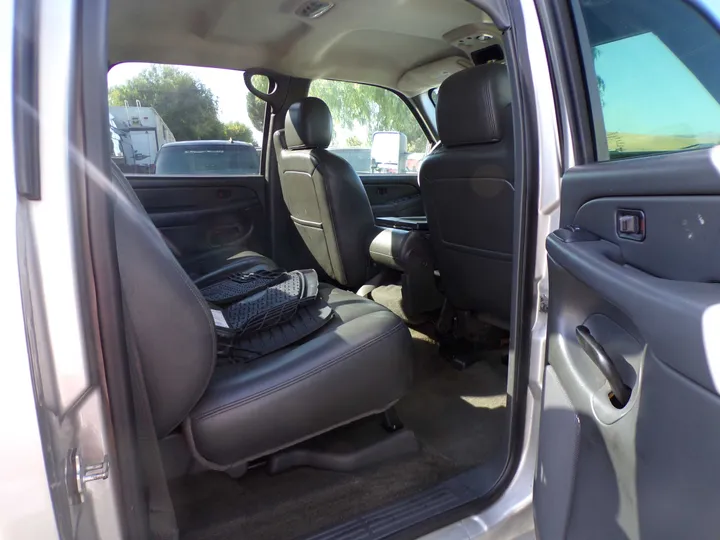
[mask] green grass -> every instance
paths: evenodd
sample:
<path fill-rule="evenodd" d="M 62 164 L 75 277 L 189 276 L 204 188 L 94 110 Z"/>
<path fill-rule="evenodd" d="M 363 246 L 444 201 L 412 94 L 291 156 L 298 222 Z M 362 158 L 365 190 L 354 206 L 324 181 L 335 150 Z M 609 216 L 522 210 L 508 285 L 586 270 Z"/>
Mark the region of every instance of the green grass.
<path fill-rule="evenodd" d="M 613 132 L 608 133 L 608 143 L 609 151 L 614 152 L 625 152 L 629 153 L 638 152 L 650 152 L 677 151 L 694 145 L 711 143 L 720 144 L 720 134 L 711 134 L 699 136 L 655 135 Z"/>

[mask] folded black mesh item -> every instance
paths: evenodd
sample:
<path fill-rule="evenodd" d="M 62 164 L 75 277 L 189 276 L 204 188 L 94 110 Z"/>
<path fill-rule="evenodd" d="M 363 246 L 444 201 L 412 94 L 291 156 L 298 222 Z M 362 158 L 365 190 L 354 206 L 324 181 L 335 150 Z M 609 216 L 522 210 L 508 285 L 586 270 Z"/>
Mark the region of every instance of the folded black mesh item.
<path fill-rule="evenodd" d="M 260 291 L 253 295 L 232 304 L 224 310 L 227 322 L 238 336 L 271 327 L 286 321 L 293 316 L 304 297 L 305 287 L 305 278 L 302 273 L 295 271 L 286 274 L 285 279 Z"/>
<path fill-rule="evenodd" d="M 226 277 L 219 281 L 203 288 L 201 292 L 206 300 L 211 303 L 218 305 L 226 305 L 251 295 L 285 279 L 288 274 L 282 270 L 262 270 L 257 272 L 247 273 L 239 272 Z"/>
<path fill-rule="evenodd" d="M 284 273 L 283 279 L 232 304 L 224 309 L 212 309 L 218 340 L 218 356 L 222 358 L 233 358 L 238 357 L 244 359 L 263 355 L 288 345 L 308 335 L 325 324 L 332 314 L 331 308 L 317 299 L 319 284 L 317 273 L 313 270 L 301 270 Z M 312 303 L 312 308 L 303 310 Z"/>
<path fill-rule="evenodd" d="M 246 363 L 267 355 L 299 341 L 319 330 L 332 319 L 333 313 L 332 308 L 319 298 L 300 307 L 292 318 L 285 322 L 258 332 L 234 340 L 232 346 L 228 348 L 226 354 L 219 356 L 219 362 Z"/>

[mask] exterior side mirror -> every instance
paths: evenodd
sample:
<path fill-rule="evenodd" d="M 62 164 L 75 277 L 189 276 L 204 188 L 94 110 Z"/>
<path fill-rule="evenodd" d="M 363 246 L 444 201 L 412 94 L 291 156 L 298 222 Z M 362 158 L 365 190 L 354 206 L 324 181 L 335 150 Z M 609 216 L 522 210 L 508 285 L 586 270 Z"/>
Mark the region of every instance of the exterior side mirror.
<path fill-rule="evenodd" d="M 373 173 L 388 174 L 406 173 L 407 143 L 407 138 L 405 134 L 397 131 L 381 131 L 373 133 L 371 149 L 371 169 Z"/>

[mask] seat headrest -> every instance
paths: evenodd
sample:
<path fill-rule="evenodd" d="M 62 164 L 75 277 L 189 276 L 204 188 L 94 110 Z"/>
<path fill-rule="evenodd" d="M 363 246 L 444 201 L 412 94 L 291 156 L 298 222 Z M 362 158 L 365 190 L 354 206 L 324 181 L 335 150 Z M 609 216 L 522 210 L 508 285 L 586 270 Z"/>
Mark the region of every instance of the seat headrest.
<path fill-rule="evenodd" d="M 439 88 L 437 108 L 437 125 L 440 141 L 446 147 L 497 142 L 503 138 L 501 118 L 502 110 L 511 103 L 511 91 L 506 66 L 501 64 L 484 64 L 454 74 L 446 79 Z"/>
<path fill-rule="evenodd" d="M 291 105 L 286 115 L 285 124 L 285 138 L 288 149 L 328 148 L 332 139 L 333 129 L 332 118 L 329 108 L 321 99 L 313 97 L 307 97 Z"/>

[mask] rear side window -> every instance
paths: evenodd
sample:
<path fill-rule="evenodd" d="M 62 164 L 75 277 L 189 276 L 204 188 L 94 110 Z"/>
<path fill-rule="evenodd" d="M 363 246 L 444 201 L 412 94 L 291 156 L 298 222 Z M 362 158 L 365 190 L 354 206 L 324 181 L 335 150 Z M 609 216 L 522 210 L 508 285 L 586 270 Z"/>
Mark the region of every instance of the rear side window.
<path fill-rule="evenodd" d="M 248 92 L 242 72 L 222 69 L 160 64 L 124 63 L 113 67 L 108 74 L 110 129 L 112 159 L 124 172 L 133 174 L 192 175 L 254 175 L 260 172 L 260 155 L 264 129 L 265 103 Z"/>
<path fill-rule="evenodd" d="M 309 95 L 324 100 L 332 113 L 334 129 L 330 150 L 348 161 L 358 174 L 416 174 L 429 148 L 428 140 L 420 124 L 406 103 L 396 94 L 389 90 L 371 85 L 325 80 L 316 80 L 311 83 Z"/>
<path fill-rule="evenodd" d="M 587 70 L 592 100 L 595 104 L 594 117 L 599 158 L 611 160 L 689 150 L 720 144 L 720 36 L 705 19 L 690 6 L 679 0 L 610 0 L 601 2 L 580 1 L 578 20 L 582 22 L 589 43 Z"/>

